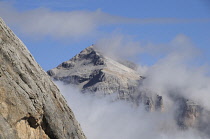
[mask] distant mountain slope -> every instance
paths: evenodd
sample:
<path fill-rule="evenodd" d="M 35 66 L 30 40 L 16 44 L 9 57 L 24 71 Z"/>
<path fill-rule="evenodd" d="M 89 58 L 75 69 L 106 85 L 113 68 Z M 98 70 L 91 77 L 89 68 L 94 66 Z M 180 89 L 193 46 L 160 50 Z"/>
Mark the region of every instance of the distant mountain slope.
<path fill-rule="evenodd" d="M 82 131 L 71 110 L 68 106 L 65 100 L 55 85 L 50 79 L 49 77 L 36 62 L 25 46 L 5 24 L 3 20 L 0 17 L 0 138 L 3 139 L 72 139 L 85 139 L 85 136 Z"/>

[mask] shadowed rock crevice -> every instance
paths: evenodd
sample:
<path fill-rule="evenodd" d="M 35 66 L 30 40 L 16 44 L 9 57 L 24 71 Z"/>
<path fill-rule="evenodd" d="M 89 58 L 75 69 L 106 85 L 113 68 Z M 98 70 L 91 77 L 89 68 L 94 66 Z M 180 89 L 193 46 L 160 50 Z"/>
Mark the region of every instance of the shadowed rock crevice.
<path fill-rule="evenodd" d="M 24 120 L 28 122 L 29 126 L 35 129 L 41 124 L 38 123 L 38 119 L 37 119 L 34 117 L 30 115 L 28 116 L 27 116 L 21 119 L 22 120 Z"/>
<path fill-rule="evenodd" d="M 103 82 L 102 81 L 105 75 L 101 70 L 96 71 L 98 70 L 94 71 L 94 72 L 91 76 L 90 74 L 90 78 L 88 82 L 88 83 L 83 86 L 83 89 L 90 87 L 94 85 L 99 82 Z M 96 89 L 95 91 L 97 91 Z"/>
<path fill-rule="evenodd" d="M 55 136 L 57 135 L 54 135 L 53 131 L 50 126 L 45 116 L 43 116 L 41 124 L 42 129 L 44 130 L 45 134 L 47 134 L 50 139 L 57 139 L 59 138 Z"/>

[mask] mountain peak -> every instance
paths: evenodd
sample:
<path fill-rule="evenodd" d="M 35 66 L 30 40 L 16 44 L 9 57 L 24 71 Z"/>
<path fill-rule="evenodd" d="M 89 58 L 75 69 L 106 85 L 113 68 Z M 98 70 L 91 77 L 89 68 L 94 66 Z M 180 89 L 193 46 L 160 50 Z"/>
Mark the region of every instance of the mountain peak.
<path fill-rule="evenodd" d="M 65 83 L 70 84 L 74 84 L 79 85 L 82 90 L 91 90 L 91 91 L 95 90 L 99 91 L 99 90 L 105 93 L 110 93 L 117 92 L 121 90 L 121 92 L 128 92 L 128 88 L 134 85 L 134 86 L 138 84 L 138 81 L 142 79 L 141 78 L 139 74 L 134 70 L 127 66 L 122 64 L 111 58 L 106 56 L 101 52 L 93 45 L 88 47 L 75 56 L 69 60 L 64 62 L 57 67 L 53 69 L 48 71 L 48 74 L 56 80 L 64 81 Z M 113 82 L 115 85 L 109 83 Z M 118 82 L 117 84 L 115 83 Z"/>
<path fill-rule="evenodd" d="M 158 109 L 162 109 L 162 99 L 159 99 L 159 97 L 157 94 L 154 98 L 149 96 L 149 94 L 143 94 L 139 93 L 138 87 L 142 82 L 144 78 L 143 76 L 132 68 L 129 67 L 135 67 L 131 63 L 121 60 L 119 62 L 105 55 L 93 46 L 90 46 L 85 49 L 75 56 L 69 60 L 61 64 L 57 67 L 47 72 L 54 80 L 63 82 L 66 84 L 74 85 L 81 89 L 84 92 L 99 93 L 104 95 L 109 94 L 115 93 L 118 99 L 130 100 L 131 101 L 135 101 L 138 106 L 140 102 L 144 103 L 147 110 Z M 141 100 L 137 99 L 133 100 L 135 98 L 141 98 Z"/>
<path fill-rule="evenodd" d="M 94 46 L 92 45 L 88 47 L 83 50 L 78 54 L 83 55 L 87 55 L 91 53 L 96 53 L 96 50 Z"/>
<path fill-rule="evenodd" d="M 83 51 L 86 52 L 96 51 L 96 49 L 94 45 L 92 45 L 88 47 L 81 51 L 82 53 Z"/>

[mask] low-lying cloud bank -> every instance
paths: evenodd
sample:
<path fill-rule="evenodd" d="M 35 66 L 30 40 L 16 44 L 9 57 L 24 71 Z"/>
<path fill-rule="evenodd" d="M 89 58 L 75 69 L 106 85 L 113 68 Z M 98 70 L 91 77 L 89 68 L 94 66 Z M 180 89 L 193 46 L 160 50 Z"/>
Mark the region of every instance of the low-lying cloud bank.
<path fill-rule="evenodd" d="M 176 125 L 176 121 L 174 119 L 174 110 L 173 108 L 162 113 L 160 112 L 147 112 L 141 107 L 135 107 L 127 102 L 121 101 L 113 101 L 113 96 L 102 97 L 89 94 L 81 94 L 78 89 L 68 85 L 64 85 L 60 82 L 56 82 L 56 83 L 67 100 L 74 113 L 81 125 L 83 130 L 88 138 L 93 139 L 129 139 L 136 139 L 140 138 L 147 139 L 154 139 L 152 138 L 161 139 L 208 139 L 203 134 L 191 129 L 182 132 Z"/>

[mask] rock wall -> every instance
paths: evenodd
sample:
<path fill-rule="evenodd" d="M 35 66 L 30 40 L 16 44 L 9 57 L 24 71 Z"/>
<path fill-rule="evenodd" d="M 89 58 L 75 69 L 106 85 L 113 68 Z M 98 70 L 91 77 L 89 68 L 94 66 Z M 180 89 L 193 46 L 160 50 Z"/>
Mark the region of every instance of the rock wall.
<path fill-rule="evenodd" d="M 86 138 L 81 129 L 78 122 L 77 122 L 73 113 L 68 106 L 66 101 L 60 93 L 58 89 L 48 76 L 36 62 L 30 53 L 25 46 L 5 24 L 1 18 L 0 20 L 0 138 L 3 139 L 18 139 L 16 138 L 25 139 L 84 139 Z"/>

